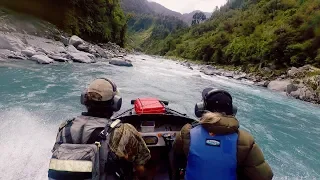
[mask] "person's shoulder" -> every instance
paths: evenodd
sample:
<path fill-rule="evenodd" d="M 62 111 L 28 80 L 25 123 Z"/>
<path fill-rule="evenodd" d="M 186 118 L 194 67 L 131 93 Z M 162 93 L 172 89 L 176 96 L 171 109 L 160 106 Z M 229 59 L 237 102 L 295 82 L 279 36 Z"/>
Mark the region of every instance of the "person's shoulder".
<path fill-rule="evenodd" d="M 180 135 L 182 139 L 189 138 L 190 138 L 190 132 L 193 127 L 191 124 L 187 124 L 183 126 L 180 132 Z"/>
<path fill-rule="evenodd" d="M 253 136 L 248 132 L 244 130 L 240 129 L 239 128 L 238 135 L 238 145 L 247 146 L 251 146 L 255 141 Z"/>
<path fill-rule="evenodd" d="M 76 118 L 72 118 L 65 120 L 61 123 L 59 127 L 59 132 L 61 130 L 68 125 L 68 124 L 73 122 Z"/>

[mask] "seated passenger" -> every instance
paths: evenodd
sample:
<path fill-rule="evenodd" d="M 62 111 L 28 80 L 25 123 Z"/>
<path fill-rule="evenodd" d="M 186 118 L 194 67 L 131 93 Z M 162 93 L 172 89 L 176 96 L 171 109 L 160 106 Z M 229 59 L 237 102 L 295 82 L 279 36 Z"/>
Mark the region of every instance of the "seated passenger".
<path fill-rule="evenodd" d="M 210 180 L 208 179 L 223 180 L 249 179 L 256 180 L 269 180 L 273 178 L 273 173 L 269 165 L 265 160 L 261 150 L 250 133 L 239 129 L 239 121 L 235 118 L 236 108 L 232 103 L 232 97 L 228 92 L 221 90 L 216 90 L 212 88 L 208 88 L 203 91 L 202 95 L 203 101 L 197 104 L 195 109 L 196 116 L 201 117 L 199 124 L 193 126 L 189 124 L 185 125 L 177 136 L 173 146 L 173 166 L 175 179 L 179 179 L 181 174 L 187 180 Z"/>
<path fill-rule="evenodd" d="M 144 174 L 144 166 L 151 156 L 150 152 L 140 134 L 132 125 L 124 123 L 111 122 L 110 119 L 114 112 L 119 111 L 122 103 L 122 99 L 119 94 L 117 87 L 111 80 L 101 78 L 93 81 L 81 96 L 81 103 L 86 106 L 87 112 L 71 120 L 67 121 L 60 126 L 55 145 L 52 151 L 53 155 L 50 163 L 49 174 L 49 179 L 55 179 L 59 180 L 68 179 L 107 179 L 120 179 L 118 178 L 133 179 L 132 173 L 134 168 L 137 176 Z"/>

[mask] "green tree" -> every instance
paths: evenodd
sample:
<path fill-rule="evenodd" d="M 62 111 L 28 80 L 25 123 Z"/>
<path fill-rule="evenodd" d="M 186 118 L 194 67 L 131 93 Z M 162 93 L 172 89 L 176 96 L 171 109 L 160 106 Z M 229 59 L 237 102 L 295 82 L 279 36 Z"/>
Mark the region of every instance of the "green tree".
<path fill-rule="evenodd" d="M 202 12 L 196 12 L 193 16 L 192 25 L 196 25 L 199 24 L 207 19 L 206 15 Z"/>

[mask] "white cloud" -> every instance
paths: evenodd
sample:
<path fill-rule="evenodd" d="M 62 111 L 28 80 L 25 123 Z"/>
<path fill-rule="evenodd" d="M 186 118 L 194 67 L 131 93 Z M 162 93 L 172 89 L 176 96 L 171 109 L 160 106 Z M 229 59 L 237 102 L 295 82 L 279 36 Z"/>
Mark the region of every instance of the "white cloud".
<path fill-rule="evenodd" d="M 191 12 L 195 10 L 200 10 L 206 12 L 212 12 L 215 8 L 217 6 L 219 7 L 225 4 L 227 0 L 150 0 L 158 3 L 164 6 L 169 9 L 179 12 L 183 13 L 187 13 Z"/>

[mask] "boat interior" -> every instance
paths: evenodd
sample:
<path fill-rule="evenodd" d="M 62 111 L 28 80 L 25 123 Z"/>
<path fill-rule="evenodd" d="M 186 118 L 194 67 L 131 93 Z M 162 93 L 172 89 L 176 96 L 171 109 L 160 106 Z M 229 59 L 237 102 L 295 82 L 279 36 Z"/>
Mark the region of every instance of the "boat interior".
<path fill-rule="evenodd" d="M 171 149 L 172 144 L 175 139 L 176 135 L 181 129 L 185 124 L 189 123 L 191 124 L 195 122 L 195 120 L 186 116 L 181 116 L 173 114 L 167 114 L 163 115 L 155 114 L 150 114 L 148 115 L 130 115 L 121 117 L 122 122 L 131 124 L 140 132 L 148 147 L 151 153 L 151 158 L 146 166 L 146 174 L 145 179 L 152 180 L 167 180 L 171 179 L 169 174 L 171 174 L 170 172 L 169 153 Z"/>

